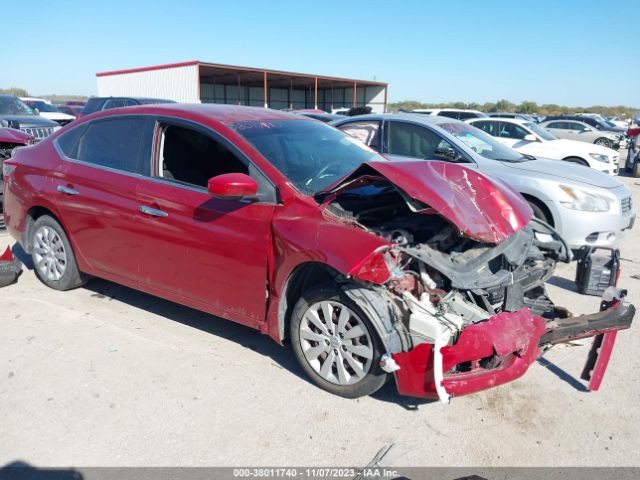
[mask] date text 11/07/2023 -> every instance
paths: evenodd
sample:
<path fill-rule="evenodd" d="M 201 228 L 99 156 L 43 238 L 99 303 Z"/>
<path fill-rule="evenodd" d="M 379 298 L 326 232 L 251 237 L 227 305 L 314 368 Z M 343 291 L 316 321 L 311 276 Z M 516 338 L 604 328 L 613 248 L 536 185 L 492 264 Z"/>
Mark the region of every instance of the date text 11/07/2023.
<path fill-rule="evenodd" d="M 274 467 L 264 468 L 237 468 L 233 469 L 233 477 L 236 478 L 330 478 L 342 479 L 367 478 L 394 478 L 398 476 L 398 472 L 393 469 L 376 466 L 376 467 L 355 468 L 349 467 L 342 468 L 336 467 L 306 467 L 302 468 L 292 467 L 286 467 L 278 468 Z"/>

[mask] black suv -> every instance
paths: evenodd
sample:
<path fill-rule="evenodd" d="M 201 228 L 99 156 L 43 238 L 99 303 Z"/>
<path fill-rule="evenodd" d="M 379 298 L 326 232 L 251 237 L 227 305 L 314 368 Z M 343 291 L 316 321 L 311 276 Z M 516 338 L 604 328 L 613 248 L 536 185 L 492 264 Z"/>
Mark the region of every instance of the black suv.
<path fill-rule="evenodd" d="M 139 105 L 157 104 L 164 103 L 176 103 L 175 101 L 163 99 L 135 97 L 93 97 L 88 100 L 83 109 L 78 116 L 84 116 L 99 111 L 116 108 Z"/>
<path fill-rule="evenodd" d="M 0 97 L 0 127 L 9 127 L 21 130 L 34 137 L 36 142 L 41 140 L 47 137 L 61 127 L 58 123 L 38 115 L 29 107 L 16 96 L 2 94 Z"/>

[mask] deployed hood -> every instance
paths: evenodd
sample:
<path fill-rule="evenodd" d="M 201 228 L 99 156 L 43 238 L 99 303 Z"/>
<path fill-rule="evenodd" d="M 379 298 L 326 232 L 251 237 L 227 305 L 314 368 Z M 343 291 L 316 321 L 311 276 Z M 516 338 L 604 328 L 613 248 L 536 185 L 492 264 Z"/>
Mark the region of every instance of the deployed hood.
<path fill-rule="evenodd" d="M 427 213 L 437 213 L 457 227 L 462 234 L 481 242 L 497 244 L 503 241 L 525 226 L 531 220 L 532 212 L 526 201 L 515 191 L 503 184 L 490 179 L 477 171 L 457 164 L 435 161 L 395 161 L 393 162 L 369 162 L 362 165 L 348 176 L 324 189 L 321 193 L 338 195 L 353 188 L 361 187 L 374 179 L 383 178 L 395 186 L 403 196 L 412 210 Z"/>
<path fill-rule="evenodd" d="M 0 142 L 7 143 L 25 144 L 26 146 L 28 140 L 33 137 L 21 131 L 11 128 L 0 128 Z"/>
<path fill-rule="evenodd" d="M 54 127 L 59 126 L 56 122 L 40 116 L 34 115 L 6 115 L 2 114 L 0 118 L 9 122 L 13 125 L 18 124 L 20 128 L 27 127 Z"/>
<path fill-rule="evenodd" d="M 558 180 L 563 178 L 572 182 L 576 182 L 609 189 L 618 187 L 623 184 L 614 177 L 603 172 L 581 165 L 561 160 L 542 159 L 538 158 L 537 160 L 515 163 L 503 162 L 503 166 L 519 170 L 548 176 Z"/>

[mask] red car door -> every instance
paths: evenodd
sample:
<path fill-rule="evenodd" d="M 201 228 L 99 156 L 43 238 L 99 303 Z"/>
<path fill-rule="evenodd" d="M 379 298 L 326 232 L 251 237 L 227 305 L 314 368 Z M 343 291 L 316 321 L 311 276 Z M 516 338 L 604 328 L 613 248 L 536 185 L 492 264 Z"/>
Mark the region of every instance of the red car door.
<path fill-rule="evenodd" d="M 133 225 L 138 217 L 136 192 L 137 186 L 143 176 L 149 176 L 151 169 L 151 148 L 154 122 L 150 117 L 127 117 L 99 120 L 82 125 L 60 137 L 56 145 L 59 153 L 65 161 L 62 169 L 54 178 L 55 200 L 76 251 L 81 268 L 89 273 L 104 274 L 109 278 L 122 277 L 132 280 L 137 280 L 137 253 L 140 244 Z"/>
<path fill-rule="evenodd" d="M 271 220 L 275 206 L 275 189 L 263 175 L 230 145 L 210 131 L 162 122 L 158 126 L 158 168 L 156 178 L 141 181 L 138 186 L 139 211 L 136 225 L 143 246 L 138 256 L 140 281 L 157 293 L 161 291 L 168 297 L 238 322 L 256 327 L 264 319 L 266 310 L 268 257 L 271 243 Z M 250 201 L 213 198 L 206 190 L 206 181 L 215 175 L 234 171 L 250 174 L 261 185 L 258 198 Z"/>

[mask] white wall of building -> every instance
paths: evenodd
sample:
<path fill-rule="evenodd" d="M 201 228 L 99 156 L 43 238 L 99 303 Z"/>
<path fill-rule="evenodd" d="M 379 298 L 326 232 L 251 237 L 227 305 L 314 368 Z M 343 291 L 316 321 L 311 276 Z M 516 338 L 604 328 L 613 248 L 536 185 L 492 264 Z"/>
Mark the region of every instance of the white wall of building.
<path fill-rule="evenodd" d="M 199 70 L 197 64 L 178 67 L 109 75 L 97 76 L 98 96 L 120 96 L 147 97 L 167 99 L 185 103 L 200 103 L 200 94 L 198 90 L 199 78 Z"/>

